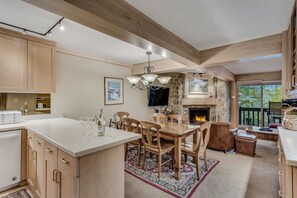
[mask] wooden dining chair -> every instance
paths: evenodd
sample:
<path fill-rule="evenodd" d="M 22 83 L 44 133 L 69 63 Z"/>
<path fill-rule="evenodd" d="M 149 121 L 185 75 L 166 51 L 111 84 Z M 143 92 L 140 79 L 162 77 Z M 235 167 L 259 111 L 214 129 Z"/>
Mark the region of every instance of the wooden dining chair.
<path fill-rule="evenodd" d="M 122 121 L 123 130 L 126 131 L 137 133 L 141 134 L 140 133 L 140 130 L 139 126 L 140 122 L 138 120 L 131 118 L 123 118 Z M 141 156 L 142 138 L 138 138 L 140 139 L 136 140 L 125 143 L 125 161 L 127 158 L 128 152 L 133 149 L 136 148 L 137 148 L 138 161 L 138 165 L 140 166 Z M 134 147 L 129 150 L 128 151 L 128 146 L 131 145 Z"/>
<path fill-rule="evenodd" d="M 153 122 L 155 122 L 161 124 L 165 124 L 165 123 L 167 120 L 167 116 L 165 114 L 161 113 L 154 113 L 152 118 Z"/>
<path fill-rule="evenodd" d="M 157 156 L 158 168 L 158 178 L 160 178 L 161 172 L 161 166 L 171 160 L 172 162 L 172 168 L 173 170 L 174 162 L 174 143 L 170 142 L 161 141 L 160 137 L 160 133 L 159 131 L 162 127 L 158 124 L 146 121 L 141 121 L 140 124 L 142 137 L 142 141 L 144 146 L 144 152 L 142 168 L 143 170 L 145 166 L 146 157 L 146 153 L 149 152 L 156 155 Z M 172 159 L 170 159 L 162 163 L 162 155 L 171 152 L 172 156 Z M 155 137 L 157 138 L 157 141 L 154 141 Z"/>
<path fill-rule="evenodd" d="M 210 130 L 211 122 L 207 122 L 200 126 L 200 132 L 196 132 L 199 133 L 197 136 L 196 144 L 186 143 L 185 142 L 182 146 L 182 154 L 186 155 L 185 156 L 185 162 L 187 162 L 187 157 L 188 155 L 193 157 L 194 162 L 195 160 L 197 175 L 199 181 L 200 178 L 200 172 L 199 159 L 201 159 L 201 157 L 204 161 L 206 171 L 208 171 L 207 160 L 206 152 L 207 148 L 207 145 L 209 141 L 210 135 Z"/>
<path fill-rule="evenodd" d="M 171 114 L 170 113 L 169 118 L 171 122 L 171 123 L 175 123 L 182 124 L 182 119 L 183 119 L 182 115 L 176 114 Z"/>
<path fill-rule="evenodd" d="M 110 119 L 109 127 L 113 127 L 112 126 L 117 129 L 122 129 L 122 119 L 125 117 L 129 117 L 129 113 L 127 112 L 117 112 L 112 116 L 114 116 L 114 120 Z"/>

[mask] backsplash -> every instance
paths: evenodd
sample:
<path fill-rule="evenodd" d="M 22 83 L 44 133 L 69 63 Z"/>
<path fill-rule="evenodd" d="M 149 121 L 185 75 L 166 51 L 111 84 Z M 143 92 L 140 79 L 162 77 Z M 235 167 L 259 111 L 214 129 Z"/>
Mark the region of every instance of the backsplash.
<path fill-rule="evenodd" d="M 26 102 L 26 104 L 28 109 L 27 114 L 28 115 L 42 114 L 46 113 L 46 114 L 50 113 L 50 94 L 37 94 L 31 93 L 33 94 L 23 93 L 0 93 L 0 110 L 17 110 L 22 111 L 23 115 L 24 113 L 24 106 Z"/>

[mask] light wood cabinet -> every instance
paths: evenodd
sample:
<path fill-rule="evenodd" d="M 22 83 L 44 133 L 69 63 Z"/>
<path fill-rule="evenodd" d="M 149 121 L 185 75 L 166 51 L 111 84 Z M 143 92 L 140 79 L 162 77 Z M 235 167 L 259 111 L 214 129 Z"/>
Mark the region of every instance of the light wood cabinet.
<path fill-rule="evenodd" d="M 57 148 L 49 143 L 45 142 L 45 180 L 46 198 L 52 198 L 73 197 L 77 197 L 77 184 L 78 178 L 77 171 L 76 166 L 77 168 L 77 160 Z"/>
<path fill-rule="evenodd" d="M 57 198 L 58 196 L 58 192 L 57 173 L 57 156 L 58 158 L 57 152 L 58 152 L 56 147 L 46 142 L 45 141 L 44 152 L 44 159 L 45 171 L 44 169 L 45 175 L 45 197 L 48 198 Z"/>
<path fill-rule="evenodd" d="M 280 186 L 279 195 L 280 197 L 293 198 L 297 198 L 297 167 L 286 164 L 286 160 L 285 155 L 283 151 L 281 142 L 280 139 L 278 143 L 279 153 L 279 188 Z"/>
<path fill-rule="evenodd" d="M 22 92 L 37 93 L 48 93 L 55 92 L 55 46 L 53 42 L 48 41 L 41 39 L 35 39 L 39 41 L 33 41 L 31 36 L 29 41 L 26 37 L 22 38 L 19 34 L 9 32 L 8 34 L 4 33 L 0 33 L 0 92 L 14 92 L 18 93 Z"/>
<path fill-rule="evenodd" d="M 36 170 L 36 152 L 28 143 L 27 154 L 27 182 L 29 186 L 33 189 L 35 189 Z"/>
<path fill-rule="evenodd" d="M 36 170 L 36 152 L 34 149 L 34 136 L 32 133 L 28 132 L 27 137 L 27 181 L 29 185 L 32 189 L 35 189 Z"/>
<path fill-rule="evenodd" d="M 3 34 L 0 33 L 0 92 L 27 92 L 27 40 Z"/>
<path fill-rule="evenodd" d="M 57 179 L 59 184 L 58 187 L 58 192 L 59 198 L 68 197 L 77 197 L 78 174 L 77 173 L 77 159 L 74 158 L 64 152 L 60 150 L 58 150 L 58 175 Z"/>
<path fill-rule="evenodd" d="M 37 136 L 35 136 L 35 143 L 36 157 L 37 155 L 36 162 L 36 184 L 34 189 L 37 196 L 41 198 L 44 197 L 44 166 L 43 149 L 44 143 L 43 139 L 42 139 Z"/>
<path fill-rule="evenodd" d="M 29 92 L 40 93 L 46 93 L 53 92 L 55 89 L 55 47 L 44 44 L 38 43 L 39 42 L 28 41 L 28 90 Z"/>
<path fill-rule="evenodd" d="M 120 145 L 76 158 L 72 156 L 46 141 L 28 130 L 27 152 L 28 156 L 27 164 L 28 170 L 28 176 L 27 181 L 35 197 L 48 198 L 63 198 L 94 197 L 111 197 L 124 198 L 124 144 Z M 111 187 L 116 185 L 116 191 Z M 43 154 L 40 152 L 43 148 Z"/>

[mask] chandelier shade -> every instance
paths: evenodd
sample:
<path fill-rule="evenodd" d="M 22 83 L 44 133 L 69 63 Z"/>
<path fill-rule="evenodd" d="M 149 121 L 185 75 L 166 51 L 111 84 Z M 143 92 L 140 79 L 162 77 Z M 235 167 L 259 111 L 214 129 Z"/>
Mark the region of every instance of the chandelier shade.
<path fill-rule="evenodd" d="M 154 81 L 155 81 L 155 79 L 159 76 L 155 74 L 145 74 L 141 76 L 148 82 L 151 83 Z"/>
<path fill-rule="evenodd" d="M 161 84 L 166 84 L 170 81 L 171 77 L 163 76 L 157 78 Z"/>
<path fill-rule="evenodd" d="M 140 80 L 141 78 L 137 76 L 130 76 L 132 77 L 127 77 L 127 80 L 133 85 L 137 84 Z"/>
<path fill-rule="evenodd" d="M 157 85 L 153 84 L 156 79 L 163 85 L 165 85 L 170 81 L 171 77 L 165 76 L 160 76 L 154 73 L 153 74 L 154 68 L 154 67 L 150 65 L 150 55 L 153 53 L 149 52 L 145 52 L 148 56 L 148 62 L 147 66 L 144 67 L 144 73 L 142 76 L 142 78 L 138 76 L 133 76 L 127 77 L 127 79 L 131 84 L 132 85 L 131 88 L 137 88 L 141 90 L 155 89 L 159 89 Z M 141 80 L 141 84 L 140 82 Z"/>

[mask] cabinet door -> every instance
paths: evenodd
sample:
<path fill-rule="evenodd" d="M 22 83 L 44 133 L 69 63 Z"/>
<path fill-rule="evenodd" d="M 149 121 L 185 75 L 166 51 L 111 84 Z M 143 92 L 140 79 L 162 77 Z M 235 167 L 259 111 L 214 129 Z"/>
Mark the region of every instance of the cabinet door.
<path fill-rule="evenodd" d="M 55 90 L 55 48 L 52 46 L 47 45 L 31 41 L 28 41 L 28 91 L 30 92 L 41 93 L 47 93 L 54 92 Z"/>
<path fill-rule="evenodd" d="M 59 174 L 58 179 L 57 179 L 60 185 L 59 186 L 59 191 L 58 193 L 60 198 L 68 197 L 72 197 L 73 198 L 77 197 L 77 187 L 78 183 L 77 166 L 77 159 L 76 159 L 64 152 L 60 150 L 58 150 L 58 166 Z"/>
<path fill-rule="evenodd" d="M 48 198 L 57 198 L 58 196 L 58 192 L 57 173 L 57 148 L 54 146 L 46 142 L 45 141 L 44 147 L 44 151 L 45 179 L 45 197 Z"/>
<path fill-rule="evenodd" d="M 59 193 L 59 198 L 69 197 L 74 198 L 78 197 L 77 196 L 77 184 L 78 186 L 77 178 L 75 173 L 72 169 L 68 170 L 63 169 L 58 172 L 58 178 L 57 178 L 60 185 L 59 186 L 58 195 Z"/>
<path fill-rule="evenodd" d="M 27 181 L 29 185 L 32 189 L 35 189 L 36 170 L 36 151 L 34 151 L 32 147 L 28 144 L 27 151 Z"/>
<path fill-rule="evenodd" d="M 44 166 L 43 149 L 44 141 L 40 138 L 36 136 L 35 137 L 35 148 L 37 153 L 36 166 L 36 180 L 35 191 L 37 196 L 40 197 L 44 197 Z"/>
<path fill-rule="evenodd" d="M 27 40 L 14 37 L 3 34 L 0 34 L 0 92 L 27 92 Z"/>

